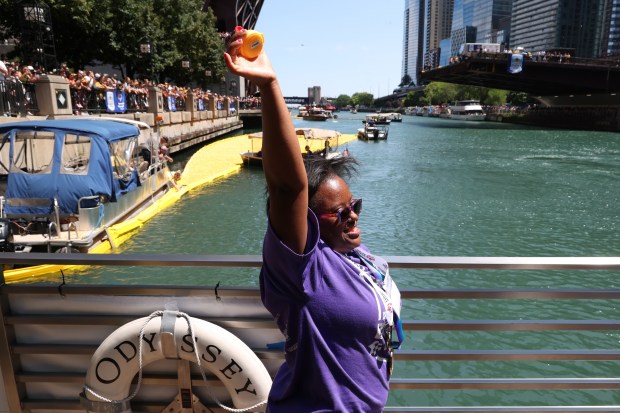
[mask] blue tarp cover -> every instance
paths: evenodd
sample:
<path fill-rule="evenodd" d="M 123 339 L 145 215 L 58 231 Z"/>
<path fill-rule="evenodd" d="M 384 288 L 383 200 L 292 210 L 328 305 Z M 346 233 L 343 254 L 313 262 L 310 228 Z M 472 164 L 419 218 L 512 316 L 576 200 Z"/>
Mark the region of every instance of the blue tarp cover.
<path fill-rule="evenodd" d="M 78 213 L 78 199 L 85 196 L 102 195 L 115 202 L 122 194 L 136 188 L 139 184 L 137 173 L 133 173 L 129 181 L 122 181 L 114 178 L 109 147 L 109 143 L 139 135 L 139 130 L 137 126 L 121 122 L 101 120 L 69 119 L 65 120 L 53 120 L 31 121 L 4 124 L 0 124 L 0 136 L 4 145 L 11 142 L 10 156 L 13 157 L 13 140 L 16 132 L 36 131 L 53 132 L 55 137 L 52 173 L 33 174 L 16 172 L 9 172 L 5 198 L 49 198 L 51 206 L 54 197 L 58 200 L 61 213 Z M 91 137 L 91 151 L 87 175 L 65 174 L 60 173 L 63 141 L 66 133 Z M 6 213 L 25 214 L 49 213 L 40 207 L 26 206 L 12 206 L 8 203 L 6 207 Z"/>

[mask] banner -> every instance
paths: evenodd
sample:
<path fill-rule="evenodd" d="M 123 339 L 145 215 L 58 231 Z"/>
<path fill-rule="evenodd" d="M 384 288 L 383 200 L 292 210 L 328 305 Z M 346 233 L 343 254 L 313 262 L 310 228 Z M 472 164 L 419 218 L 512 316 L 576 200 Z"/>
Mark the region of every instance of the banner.
<path fill-rule="evenodd" d="M 509 61 L 508 72 L 512 74 L 520 73 L 522 71 L 523 67 L 523 55 L 521 54 L 513 54 L 509 55 Z"/>
<path fill-rule="evenodd" d="M 106 103 L 106 108 L 107 112 L 112 113 L 125 113 L 127 109 L 126 100 L 126 95 L 124 91 L 118 90 L 108 90 L 105 97 Z"/>
<path fill-rule="evenodd" d="M 176 97 L 174 96 L 168 96 L 168 108 L 170 112 L 175 112 L 176 110 Z"/>
<path fill-rule="evenodd" d="M 204 111 L 205 109 L 204 103 L 204 99 L 202 98 L 200 99 L 198 99 L 198 111 Z"/>

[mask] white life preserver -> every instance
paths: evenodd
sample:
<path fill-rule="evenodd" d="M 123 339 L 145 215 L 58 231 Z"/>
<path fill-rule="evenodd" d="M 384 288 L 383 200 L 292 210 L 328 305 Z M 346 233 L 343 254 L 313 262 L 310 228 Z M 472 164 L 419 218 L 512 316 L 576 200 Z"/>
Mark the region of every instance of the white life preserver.
<path fill-rule="evenodd" d="M 82 398 L 87 406 L 92 404 L 87 401 L 122 404 L 121 412 L 131 413 L 128 401 L 130 386 L 137 373 L 141 373 L 141 368 L 152 362 L 164 359 L 181 359 L 196 363 L 212 373 L 222 382 L 230 396 L 236 409 L 243 409 L 259 405 L 254 411 L 264 411 L 266 402 L 272 383 L 271 378 L 265 367 L 253 351 L 240 339 L 228 331 L 214 324 L 173 311 L 155 312 L 151 316 L 132 321 L 120 327 L 104 340 L 93 355 L 86 375 L 85 386 Z M 138 344 L 142 337 L 142 347 Z M 197 363 L 197 355 L 200 359 Z"/>

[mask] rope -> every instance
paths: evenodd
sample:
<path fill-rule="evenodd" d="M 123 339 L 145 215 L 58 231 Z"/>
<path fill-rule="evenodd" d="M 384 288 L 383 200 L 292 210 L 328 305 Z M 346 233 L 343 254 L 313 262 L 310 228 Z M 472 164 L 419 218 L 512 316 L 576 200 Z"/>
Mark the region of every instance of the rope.
<path fill-rule="evenodd" d="M 85 390 L 102 401 L 115 404 L 120 404 L 129 402 L 138 394 L 141 385 L 143 365 L 142 366 L 143 343 L 144 332 L 149 322 L 154 318 L 163 316 L 164 312 L 160 309 L 150 314 L 146 319 L 140 331 L 138 351 L 139 363 L 138 380 L 135 388 L 132 394 L 121 400 L 113 400 L 105 397 L 97 393 L 87 385 L 83 386 Z M 184 318 L 188 326 L 188 331 L 194 344 L 194 351 L 197 364 L 204 382 L 208 385 L 206 374 L 200 360 L 200 356 L 198 352 L 198 348 L 193 329 L 190 316 L 182 312 L 177 312 L 177 317 Z M 252 406 L 241 409 L 232 408 L 225 405 L 213 395 L 207 385 L 207 394 L 220 408 L 233 413 L 242 413 L 251 411 L 267 403 L 266 399 Z"/>

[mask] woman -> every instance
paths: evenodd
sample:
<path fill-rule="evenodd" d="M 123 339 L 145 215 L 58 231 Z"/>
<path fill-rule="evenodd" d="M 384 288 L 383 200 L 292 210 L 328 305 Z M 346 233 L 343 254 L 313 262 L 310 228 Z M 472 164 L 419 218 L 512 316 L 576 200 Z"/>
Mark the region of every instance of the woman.
<path fill-rule="evenodd" d="M 260 276 L 262 301 L 285 336 L 285 362 L 276 374 L 269 398 L 267 411 L 271 413 L 314 412 L 381 412 L 387 399 L 391 364 L 392 326 L 398 326 L 396 314 L 400 307 L 400 295 L 390 277 L 384 260 L 371 255 L 361 242 L 361 235 L 357 224 L 362 204 L 361 199 L 354 199 L 342 176 L 348 176 L 354 170 L 355 162 L 352 157 L 327 159 L 315 157 L 304 163 L 295 131 L 274 71 L 264 50 L 254 61 L 237 55 L 245 34 L 243 30 L 233 33 L 225 58 L 229 70 L 250 80 L 261 90 L 263 129 L 262 156 L 269 197 L 268 204 L 269 224 L 263 247 L 263 266 Z"/>

